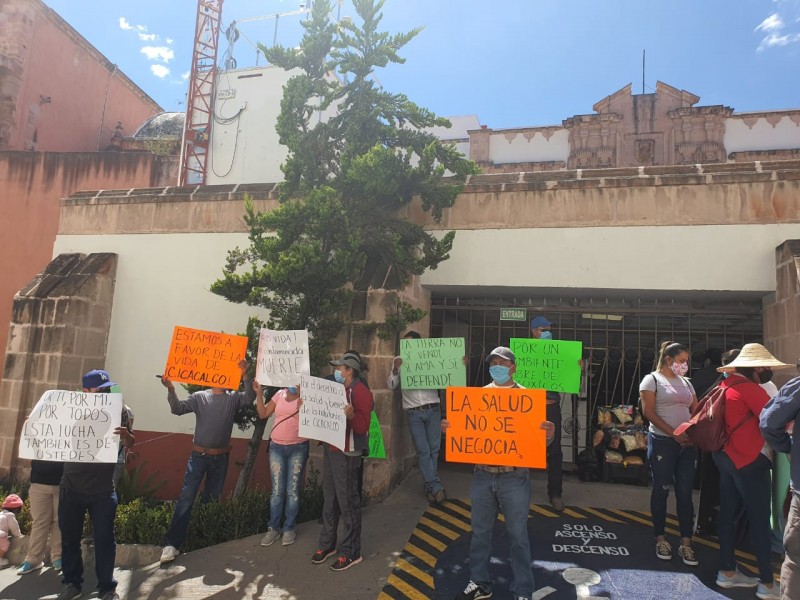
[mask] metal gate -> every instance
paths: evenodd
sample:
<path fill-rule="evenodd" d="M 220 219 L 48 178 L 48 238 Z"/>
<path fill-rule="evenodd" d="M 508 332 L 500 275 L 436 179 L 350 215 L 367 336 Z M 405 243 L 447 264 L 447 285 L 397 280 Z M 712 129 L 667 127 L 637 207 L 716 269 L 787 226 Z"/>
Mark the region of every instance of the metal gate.
<path fill-rule="evenodd" d="M 433 295 L 431 311 L 431 337 L 464 337 L 469 356 L 468 385 L 481 387 L 490 381 L 484 358 L 498 345 L 508 346 L 512 337 L 530 338 L 529 324 L 531 318 L 540 314 L 553 322 L 552 331 L 555 339 L 576 340 L 583 342 L 585 365 L 581 393 L 562 397 L 563 428 L 562 442 L 566 461 L 571 462 L 579 450 L 589 444 L 593 420 L 598 407 L 637 403 L 639 381 L 654 368 L 658 346 L 665 340 L 677 341 L 689 347 L 691 356 L 690 369 L 702 368 L 707 349 L 726 350 L 762 340 L 762 312 L 760 300 L 753 297 L 710 304 L 707 298 L 702 301 L 648 300 L 637 299 L 635 307 L 628 301 L 617 298 L 583 298 L 579 299 L 541 298 L 530 302 L 531 306 L 520 306 L 511 298 L 470 298 Z M 501 321 L 502 307 L 524 308 L 525 321 Z"/>

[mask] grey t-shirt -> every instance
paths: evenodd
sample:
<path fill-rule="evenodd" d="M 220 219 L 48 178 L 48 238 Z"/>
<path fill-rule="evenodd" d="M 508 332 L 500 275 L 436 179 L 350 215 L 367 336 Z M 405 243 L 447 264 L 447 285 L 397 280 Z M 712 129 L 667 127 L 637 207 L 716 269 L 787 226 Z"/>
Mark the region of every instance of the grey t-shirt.
<path fill-rule="evenodd" d="M 255 397 L 249 379 L 243 379 L 243 385 L 247 392 L 236 392 L 230 391 L 217 395 L 212 394 L 210 389 L 193 393 L 185 400 L 179 400 L 173 391 L 168 392 L 168 400 L 173 414 L 182 415 L 191 412 L 196 414 L 196 423 L 194 437 L 194 444 L 206 448 L 222 448 L 229 445 L 236 411 L 240 408 L 252 403 Z"/>
<path fill-rule="evenodd" d="M 695 392 L 693 387 L 689 380 L 683 377 L 668 378 L 656 371 L 645 376 L 640 383 L 639 390 L 655 392 L 655 411 L 657 415 L 673 428 L 687 421 L 691 418 L 690 410 Z M 650 431 L 657 435 L 669 436 L 669 433 L 662 431 L 651 423 Z"/>

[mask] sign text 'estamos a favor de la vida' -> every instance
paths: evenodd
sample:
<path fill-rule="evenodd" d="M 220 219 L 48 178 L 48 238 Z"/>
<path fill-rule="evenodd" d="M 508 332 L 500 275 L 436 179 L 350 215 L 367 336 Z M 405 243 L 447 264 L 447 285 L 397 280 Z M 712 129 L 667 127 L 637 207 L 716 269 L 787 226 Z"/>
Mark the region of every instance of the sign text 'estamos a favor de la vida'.
<path fill-rule="evenodd" d="M 546 468 L 546 433 L 540 426 L 545 420 L 545 391 L 534 389 L 454 387 L 446 390 L 446 416 L 449 426 L 446 431 L 446 458 L 448 462 L 458 462 L 488 465 Z"/>
<path fill-rule="evenodd" d="M 206 387 L 218 387 L 228 389 L 238 389 L 241 378 L 239 362 L 245 358 L 248 341 L 247 337 L 175 326 L 164 373 L 172 381 L 199 385 Z"/>

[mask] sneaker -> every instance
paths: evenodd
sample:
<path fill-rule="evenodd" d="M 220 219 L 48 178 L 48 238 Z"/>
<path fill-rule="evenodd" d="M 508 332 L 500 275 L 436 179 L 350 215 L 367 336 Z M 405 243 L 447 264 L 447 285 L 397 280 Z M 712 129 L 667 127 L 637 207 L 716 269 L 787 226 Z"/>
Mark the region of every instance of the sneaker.
<path fill-rule="evenodd" d="M 550 497 L 550 503 L 553 509 L 557 511 L 557 512 L 561 512 L 565 509 L 565 505 L 562 498 L 560 496 Z"/>
<path fill-rule="evenodd" d="M 163 565 L 168 563 L 174 561 L 176 557 L 180 554 L 179 550 L 172 546 L 168 545 L 163 548 L 162 554 L 160 558 L 160 564 Z"/>
<path fill-rule="evenodd" d="M 681 544 L 678 550 L 678 554 L 685 564 L 689 566 L 697 566 L 699 562 L 696 557 L 693 547 Z"/>
<path fill-rule="evenodd" d="M 362 556 L 352 559 L 342 555 L 333 563 L 330 567 L 332 571 L 342 571 L 346 570 L 355 565 L 363 561 Z"/>
<path fill-rule="evenodd" d="M 426 491 L 426 497 L 429 503 L 429 504 L 433 504 L 436 502 L 434 494 L 431 493 Z"/>
<path fill-rule="evenodd" d="M 658 559 L 669 561 L 672 557 L 672 549 L 670 544 L 666 540 L 656 541 L 656 555 Z"/>
<path fill-rule="evenodd" d="M 280 533 L 276 530 L 272 528 L 268 528 L 267 533 L 263 537 L 260 543 L 261 546 L 269 546 L 273 544 L 280 537 Z"/>
<path fill-rule="evenodd" d="M 296 539 L 296 533 L 293 529 L 289 531 L 284 531 L 282 535 L 282 540 L 281 542 L 282 546 L 286 546 L 290 545 L 294 543 Z"/>
<path fill-rule="evenodd" d="M 736 587 L 753 588 L 759 586 L 759 580 L 754 577 L 748 577 L 736 570 L 733 575 L 729 577 L 721 571 L 718 572 L 716 580 L 717 586 L 724 588 L 732 588 Z"/>
<path fill-rule="evenodd" d="M 320 564 L 326 561 L 328 558 L 336 553 L 336 548 L 332 548 L 327 550 L 319 549 L 313 554 L 311 561 L 314 564 Z"/>
<path fill-rule="evenodd" d="M 2 558 L 0 558 L 0 569 L 1 569 L 9 565 L 10 564 L 8 559 Z"/>
<path fill-rule="evenodd" d="M 43 563 L 34 564 L 28 561 L 24 561 L 17 571 L 17 575 L 23 575 L 31 572 L 35 570 L 43 567 Z"/>
<path fill-rule="evenodd" d="M 80 598 L 82 595 L 82 591 L 75 584 L 69 583 L 64 585 L 61 591 L 56 598 L 56 600 L 74 600 Z"/>
<path fill-rule="evenodd" d="M 99 597 L 100 600 L 120 600 L 120 596 L 119 595 L 116 591 L 112 590 L 111 590 L 100 596 Z"/>
<path fill-rule="evenodd" d="M 54 571 L 60 572 L 62 569 L 62 559 L 60 558 L 52 561 L 52 567 Z"/>
<path fill-rule="evenodd" d="M 456 600 L 482 600 L 492 598 L 492 591 L 488 586 L 470 581 L 462 593 L 457 596 Z"/>
<path fill-rule="evenodd" d="M 757 588 L 756 597 L 762 600 L 781 600 L 781 587 L 779 581 L 775 580 L 771 589 L 759 581 Z"/>
<path fill-rule="evenodd" d="M 446 492 L 444 488 L 442 488 L 434 494 L 434 503 L 439 504 L 448 498 Z"/>

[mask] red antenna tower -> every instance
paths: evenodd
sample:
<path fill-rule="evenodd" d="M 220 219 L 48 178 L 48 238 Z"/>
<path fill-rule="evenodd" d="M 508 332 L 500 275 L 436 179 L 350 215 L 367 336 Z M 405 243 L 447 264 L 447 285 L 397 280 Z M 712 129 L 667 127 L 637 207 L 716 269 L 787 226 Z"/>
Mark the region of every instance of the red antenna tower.
<path fill-rule="evenodd" d="M 179 185 L 205 184 L 207 162 L 214 102 L 216 67 L 223 0 L 198 0 L 197 15 L 192 64 L 189 81 L 190 82 L 182 147 Z"/>

